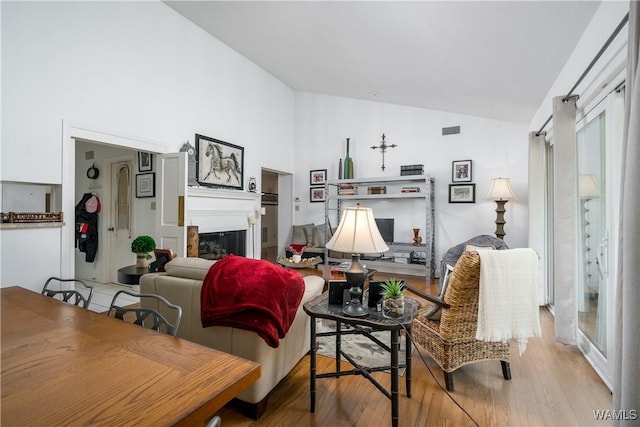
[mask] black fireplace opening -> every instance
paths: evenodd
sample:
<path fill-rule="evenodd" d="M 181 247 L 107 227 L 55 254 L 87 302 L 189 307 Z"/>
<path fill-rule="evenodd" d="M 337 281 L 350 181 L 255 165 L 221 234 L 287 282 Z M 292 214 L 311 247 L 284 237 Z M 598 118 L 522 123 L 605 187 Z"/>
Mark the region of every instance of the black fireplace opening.
<path fill-rule="evenodd" d="M 198 257 L 210 260 L 218 260 L 224 258 L 227 254 L 232 254 L 240 256 L 246 256 L 246 230 L 238 230 L 234 231 L 217 232 L 203 233 L 199 233 L 198 238 Z"/>

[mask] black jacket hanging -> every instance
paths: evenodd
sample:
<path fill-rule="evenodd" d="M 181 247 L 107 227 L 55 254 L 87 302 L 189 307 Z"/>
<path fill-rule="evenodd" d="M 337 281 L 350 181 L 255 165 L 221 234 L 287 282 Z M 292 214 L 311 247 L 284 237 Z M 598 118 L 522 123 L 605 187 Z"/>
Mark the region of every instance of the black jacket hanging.
<path fill-rule="evenodd" d="M 99 208 L 95 209 L 96 203 L 99 207 L 99 200 L 93 199 L 89 205 L 92 208 L 88 212 L 86 203 L 96 196 L 90 193 L 85 193 L 80 201 L 75 208 L 75 223 L 76 245 L 80 252 L 86 253 L 85 262 L 94 262 L 98 247 L 98 216 Z"/>

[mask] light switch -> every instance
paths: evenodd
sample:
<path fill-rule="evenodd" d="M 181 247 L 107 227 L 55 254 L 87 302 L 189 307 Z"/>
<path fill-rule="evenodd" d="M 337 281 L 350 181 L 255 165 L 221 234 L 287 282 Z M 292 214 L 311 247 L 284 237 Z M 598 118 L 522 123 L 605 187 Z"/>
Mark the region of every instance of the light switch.
<path fill-rule="evenodd" d="M 150 204 L 150 209 L 152 210 L 156 210 L 156 203 L 157 202 L 153 201 Z"/>

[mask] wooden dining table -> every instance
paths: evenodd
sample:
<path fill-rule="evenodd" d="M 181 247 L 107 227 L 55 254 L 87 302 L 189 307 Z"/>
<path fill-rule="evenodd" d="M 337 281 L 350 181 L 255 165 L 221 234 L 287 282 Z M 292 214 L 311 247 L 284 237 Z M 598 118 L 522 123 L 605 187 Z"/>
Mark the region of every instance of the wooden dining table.
<path fill-rule="evenodd" d="M 59 426 L 112 425 L 176 425 L 203 426 L 223 406 L 260 377 L 260 364 L 148 329 L 50 298 L 20 287 L 1 288 L 1 381 L 0 422 L 2 426 L 37 425 Z"/>

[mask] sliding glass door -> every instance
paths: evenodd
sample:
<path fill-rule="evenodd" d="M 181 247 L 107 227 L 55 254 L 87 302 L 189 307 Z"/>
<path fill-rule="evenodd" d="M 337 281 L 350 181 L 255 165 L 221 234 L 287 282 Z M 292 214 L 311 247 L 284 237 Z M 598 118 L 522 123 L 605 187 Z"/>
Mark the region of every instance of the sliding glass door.
<path fill-rule="evenodd" d="M 620 173 L 620 152 L 622 144 L 622 125 L 624 102 L 624 94 L 618 90 L 604 98 L 577 122 L 577 207 L 578 219 L 576 273 L 576 304 L 578 311 L 578 343 L 581 350 L 603 379 L 610 386 L 612 362 L 608 356 L 612 354 L 613 318 L 613 305 L 616 279 L 617 249 Z"/>

